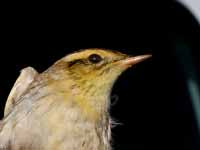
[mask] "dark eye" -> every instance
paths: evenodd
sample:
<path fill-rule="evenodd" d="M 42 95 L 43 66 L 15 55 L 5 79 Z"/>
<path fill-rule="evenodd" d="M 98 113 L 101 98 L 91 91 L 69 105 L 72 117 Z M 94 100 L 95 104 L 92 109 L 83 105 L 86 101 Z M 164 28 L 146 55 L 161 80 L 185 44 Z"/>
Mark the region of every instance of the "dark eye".
<path fill-rule="evenodd" d="M 102 57 L 97 54 L 91 54 L 88 58 L 91 63 L 100 63 L 98 62 L 102 61 Z"/>

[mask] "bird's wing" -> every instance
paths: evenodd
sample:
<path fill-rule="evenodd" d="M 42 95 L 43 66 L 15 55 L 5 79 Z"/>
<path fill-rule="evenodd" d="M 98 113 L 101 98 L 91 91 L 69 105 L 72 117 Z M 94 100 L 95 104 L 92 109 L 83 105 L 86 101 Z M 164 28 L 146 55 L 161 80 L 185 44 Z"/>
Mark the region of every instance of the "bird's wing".
<path fill-rule="evenodd" d="M 4 116 L 5 116 L 11 111 L 12 111 L 13 108 L 15 104 L 26 91 L 29 87 L 32 82 L 33 82 L 35 78 L 38 74 L 38 73 L 35 69 L 31 67 L 29 67 L 22 69 L 22 70 L 12 89 L 7 99 L 4 111 Z"/>

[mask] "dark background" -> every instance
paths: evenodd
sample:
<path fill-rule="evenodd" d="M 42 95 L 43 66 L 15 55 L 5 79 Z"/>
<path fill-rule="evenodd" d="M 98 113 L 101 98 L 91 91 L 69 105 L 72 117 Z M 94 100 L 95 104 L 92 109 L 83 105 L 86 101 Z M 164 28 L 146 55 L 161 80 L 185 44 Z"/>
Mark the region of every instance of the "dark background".
<path fill-rule="evenodd" d="M 112 107 L 112 117 L 122 124 L 113 129 L 113 145 L 116 150 L 129 150 L 133 149 L 140 150 L 156 149 L 161 150 L 168 150 L 173 148 L 179 150 L 195 150 L 200 149 L 200 145 L 198 131 L 190 96 L 186 84 L 186 74 L 180 64 L 178 57 L 184 53 L 181 49 L 177 55 L 176 49 L 181 45 L 189 50 L 191 54 L 193 65 L 197 77 L 195 81 L 199 82 L 200 57 L 199 52 L 200 48 L 199 43 L 200 35 L 198 23 L 189 11 L 174 1 L 135 1 L 131 3 L 107 3 L 99 2 L 86 4 L 86 6 L 79 3 L 81 7 L 77 6 L 77 4 L 67 5 L 57 11 L 56 8 L 45 5 L 38 9 L 28 7 L 21 9 L 13 6 L 3 13 L 9 15 L 2 18 L 1 37 L 0 58 L 0 66 L 1 70 L 0 77 L 0 101 L 1 119 L 3 116 L 3 110 L 7 96 L 21 69 L 28 66 L 32 66 L 41 72 L 48 68 L 51 64 L 68 53 L 85 48 L 106 48 L 116 50 L 133 55 L 152 53 L 153 58 L 146 61 L 126 71 L 119 79 L 115 85 L 112 94 L 119 99 Z M 45 13 L 40 13 L 43 9 Z M 185 61 L 185 65 L 189 62 Z"/>

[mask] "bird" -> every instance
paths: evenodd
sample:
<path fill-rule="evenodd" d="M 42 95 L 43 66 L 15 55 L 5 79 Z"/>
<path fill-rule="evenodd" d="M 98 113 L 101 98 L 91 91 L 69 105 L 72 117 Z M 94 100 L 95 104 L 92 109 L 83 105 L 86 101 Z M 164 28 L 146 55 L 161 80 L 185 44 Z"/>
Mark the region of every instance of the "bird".
<path fill-rule="evenodd" d="M 96 48 L 92 48 L 88 49 L 84 49 L 67 55 L 57 61 L 45 71 L 39 74 L 34 68 L 30 67 L 24 68 L 21 72 L 12 89 L 7 99 L 4 111 L 4 116 L 2 120 L 0 120 L 0 150 L 111 150 L 111 128 L 112 120 L 110 114 L 110 97 L 113 85 L 122 72 L 126 70 L 130 67 L 151 57 L 150 54 L 135 56 L 129 56 L 118 51 Z"/>

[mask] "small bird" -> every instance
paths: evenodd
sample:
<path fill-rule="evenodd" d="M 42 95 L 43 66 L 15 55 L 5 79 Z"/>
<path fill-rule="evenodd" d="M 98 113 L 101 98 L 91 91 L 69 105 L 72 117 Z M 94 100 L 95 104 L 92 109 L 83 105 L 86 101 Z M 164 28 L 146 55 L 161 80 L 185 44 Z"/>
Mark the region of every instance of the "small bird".
<path fill-rule="evenodd" d="M 110 107 L 110 94 L 114 83 L 119 75 L 128 68 L 152 56 L 150 55 L 143 55 L 132 57 L 122 53 L 115 51 L 100 49 L 87 49 L 75 52 L 64 57 L 56 62 L 52 66 L 42 73 L 38 73 L 35 69 L 28 67 L 22 70 L 8 97 L 4 112 L 4 117 L 0 122 L 0 150 L 84 150 L 112 150 L 110 142 L 111 138 L 111 118 L 109 113 Z"/>

